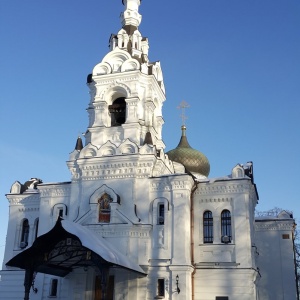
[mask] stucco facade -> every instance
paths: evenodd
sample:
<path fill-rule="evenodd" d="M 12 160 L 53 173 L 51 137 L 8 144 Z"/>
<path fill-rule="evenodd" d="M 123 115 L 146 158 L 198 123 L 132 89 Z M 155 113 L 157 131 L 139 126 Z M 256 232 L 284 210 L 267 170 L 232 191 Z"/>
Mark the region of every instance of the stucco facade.
<path fill-rule="evenodd" d="M 296 299 L 293 258 L 293 241 L 294 219 L 289 215 L 284 215 L 283 226 L 273 226 L 271 232 L 260 224 L 278 224 L 277 220 L 258 219 L 255 223 L 255 208 L 258 201 L 258 193 L 253 180 L 253 163 L 234 166 L 229 176 L 211 179 L 201 173 L 189 172 L 188 167 L 169 159 L 162 138 L 163 117 L 162 110 L 165 94 L 162 69 L 159 62 L 151 63 L 148 57 L 149 45 L 138 29 L 141 19 L 139 12 L 140 0 L 124 0 L 124 11 L 121 16 L 122 29 L 110 38 L 110 51 L 92 71 L 87 80 L 90 93 L 88 108 L 89 124 L 85 134 L 85 144 L 79 137 L 67 163 L 71 176 L 71 182 L 45 183 L 38 179 L 33 179 L 26 183 L 15 182 L 7 196 L 10 208 L 8 229 L 0 288 L 0 299 L 37 299 L 42 300 L 51 298 L 72 300 L 127 299 L 238 300 Z M 271 279 L 273 263 L 277 265 L 278 293 L 273 297 L 274 283 Z M 276 247 L 275 243 L 280 243 L 280 250 Z"/>

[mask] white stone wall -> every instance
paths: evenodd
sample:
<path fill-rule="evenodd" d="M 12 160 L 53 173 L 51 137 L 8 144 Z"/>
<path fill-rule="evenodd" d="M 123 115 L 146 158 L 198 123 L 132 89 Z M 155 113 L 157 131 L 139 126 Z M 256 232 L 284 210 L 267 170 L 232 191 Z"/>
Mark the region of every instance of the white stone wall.
<path fill-rule="evenodd" d="M 227 296 L 231 299 L 256 299 L 256 288 L 255 283 L 257 275 L 254 256 L 252 235 L 254 218 L 254 209 L 257 199 L 255 191 L 250 179 L 246 178 L 237 180 L 236 179 L 223 179 L 209 180 L 198 183 L 198 187 L 193 196 L 193 216 L 194 222 L 193 261 L 195 265 L 195 273 L 193 277 L 194 285 L 194 300 L 213 300 L 218 296 Z M 232 237 L 230 242 L 225 244 L 222 239 L 221 226 L 221 214 L 224 209 L 230 211 L 231 217 L 231 225 Z M 211 211 L 213 218 L 213 243 L 204 243 L 203 236 L 203 215 L 205 211 Z"/>
<path fill-rule="evenodd" d="M 287 299 L 292 300 L 296 299 L 296 290 L 295 271 L 293 247 L 293 234 L 295 222 L 288 213 L 283 212 L 277 217 L 261 217 L 256 220 L 255 225 L 255 242 L 258 254 L 257 259 L 257 265 L 260 271 L 261 276 L 258 281 L 258 292 L 260 300 L 278 300 Z"/>

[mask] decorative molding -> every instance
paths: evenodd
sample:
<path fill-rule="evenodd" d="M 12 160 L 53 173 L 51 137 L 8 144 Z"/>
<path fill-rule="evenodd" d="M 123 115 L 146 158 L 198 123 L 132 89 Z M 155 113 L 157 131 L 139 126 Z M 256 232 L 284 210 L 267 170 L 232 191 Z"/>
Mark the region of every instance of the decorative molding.
<path fill-rule="evenodd" d="M 28 212 L 39 211 L 39 207 L 27 207 L 29 208 L 22 207 L 24 208 L 19 208 L 19 212 Z"/>
<path fill-rule="evenodd" d="M 16 195 L 18 196 L 12 195 L 8 195 L 7 197 L 10 204 L 11 205 L 30 205 L 35 204 L 35 205 L 39 203 L 40 201 L 40 196 L 39 194 L 33 195 L 27 196 L 29 195 L 24 196 L 24 194 L 20 194 L 22 195 Z"/>
<path fill-rule="evenodd" d="M 284 231 L 288 230 L 289 231 L 293 231 L 294 229 L 294 223 L 292 219 L 290 222 L 282 221 L 278 220 L 276 221 L 270 220 L 272 221 L 266 220 L 265 220 L 261 222 L 255 222 L 254 227 L 255 225 L 255 231 Z"/>
<path fill-rule="evenodd" d="M 82 180 L 90 180 L 105 179 L 126 178 L 130 178 L 134 177 L 141 178 L 148 177 L 152 174 L 152 170 L 154 166 L 153 162 L 138 163 L 136 162 L 131 163 L 127 162 L 127 163 L 100 164 L 96 164 L 90 165 L 80 166 L 82 173 Z"/>
<path fill-rule="evenodd" d="M 230 202 L 234 199 L 232 198 L 225 198 L 221 197 L 223 198 L 204 198 L 199 200 L 200 203 L 213 203 L 220 202 L 218 203 L 223 202 Z"/>
<path fill-rule="evenodd" d="M 139 230 L 133 229 L 127 229 L 123 228 L 119 230 L 115 228 L 108 228 L 108 226 L 91 225 L 87 225 L 87 227 L 97 234 L 102 235 L 100 236 L 108 238 L 111 237 L 123 237 L 136 238 L 140 239 L 142 238 L 146 239 L 150 238 L 150 231 L 152 227 L 147 225 L 143 228 L 139 228 Z"/>
<path fill-rule="evenodd" d="M 232 193 L 230 194 L 239 193 L 243 193 L 248 192 L 250 191 L 249 186 L 250 185 L 244 184 L 228 184 L 226 181 L 226 184 L 221 184 L 217 185 L 211 184 L 207 184 L 203 185 L 202 183 L 198 184 L 198 187 L 194 194 L 197 195 L 225 194 Z"/>
<path fill-rule="evenodd" d="M 168 182 L 164 181 L 152 183 L 151 186 L 152 191 L 167 191 L 179 189 L 181 190 L 184 189 L 191 189 L 191 182 L 186 180 L 175 180 L 171 182 Z"/>
<path fill-rule="evenodd" d="M 68 187 L 60 188 L 52 187 L 40 189 L 41 198 L 42 197 L 62 197 L 69 196 L 70 194 L 71 188 L 70 186 Z"/>

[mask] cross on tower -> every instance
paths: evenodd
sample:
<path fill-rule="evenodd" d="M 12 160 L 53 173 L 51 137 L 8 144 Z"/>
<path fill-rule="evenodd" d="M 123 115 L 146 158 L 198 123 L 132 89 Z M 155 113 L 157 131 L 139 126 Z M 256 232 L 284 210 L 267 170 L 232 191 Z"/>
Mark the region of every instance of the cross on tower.
<path fill-rule="evenodd" d="M 185 110 L 185 109 L 190 107 L 190 106 L 187 102 L 183 100 L 177 108 L 180 109 L 181 109 L 181 114 L 180 116 L 182 120 L 182 125 L 185 126 L 185 120 L 189 118 L 186 117 Z"/>

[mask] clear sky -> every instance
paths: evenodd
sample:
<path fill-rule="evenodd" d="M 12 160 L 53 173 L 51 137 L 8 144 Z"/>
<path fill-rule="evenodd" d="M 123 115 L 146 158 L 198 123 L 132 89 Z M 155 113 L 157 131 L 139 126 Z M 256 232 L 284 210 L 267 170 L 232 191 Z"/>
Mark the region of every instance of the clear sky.
<path fill-rule="evenodd" d="M 192 147 L 201 151 L 208 157 L 211 165 L 210 178 L 228 175 L 236 164 L 254 161 L 254 177 L 260 198 L 257 210 L 262 211 L 278 207 L 293 211 L 296 218 L 300 220 L 299 194 L 296 190 L 300 165 L 299 158 L 300 98 L 300 1 L 294 0 L 143 0 L 140 11 L 143 16 L 140 32 L 150 40 L 150 61 L 160 60 L 163 68 L 167 99 L 163 109 L 164 118 L 163 137 L 168 151 L 176 147 L 180 137 L 180 111 L 176 108 L 183 99 L 189 103 L 187 126 L 188 140 Z M 111 33 L 117 33 L 121 27 L 119 16 L 123 8 L 121 0 L 26 0 L 0 0 L 0 128 L 1 138 L 0 157 L 1 161 L 0 186 L 0 261 L 3 256 L 8 217 L 8 202 L 5 195 L 16 180 L 23 183 L 32 177 L 39 177 L 45 182 L 69 181 L 71 177 L 65 163 L 73 150 L 78 134 L 86 131 L 88 122 L 86 110 L 89 99 L 86 77 L 108 51 L 108 41 Z"/>

